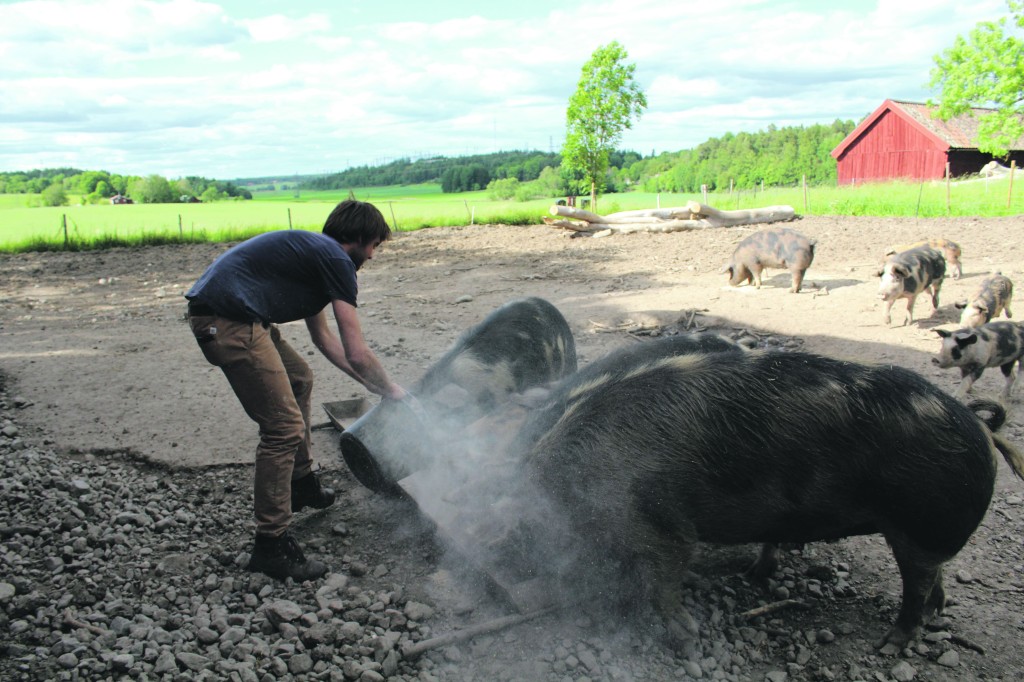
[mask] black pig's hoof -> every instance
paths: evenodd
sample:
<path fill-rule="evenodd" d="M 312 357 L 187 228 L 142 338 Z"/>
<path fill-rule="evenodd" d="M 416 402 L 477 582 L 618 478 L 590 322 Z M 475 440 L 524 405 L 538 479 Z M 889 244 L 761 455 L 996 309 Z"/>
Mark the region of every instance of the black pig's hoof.
<path fill-rule="evenodd" d="M 905 629 L 898 625 L 894 625 L 882 638 L 874 643 L 874 648 L 879 649 L 891 645 L 898 651 L 903 649 L 913 641 L 920 635 L 920 627 L 914 627 L 909 630 Z"/>
<path fill-rule="evenodd" d="M 745 574 L 749 579 L 764 583 L 768 578 L 774 574 L 778 566 L 779 546 L 772 543 L 766 543 L 762 545 L 759 557 L 746 569 Z"/>

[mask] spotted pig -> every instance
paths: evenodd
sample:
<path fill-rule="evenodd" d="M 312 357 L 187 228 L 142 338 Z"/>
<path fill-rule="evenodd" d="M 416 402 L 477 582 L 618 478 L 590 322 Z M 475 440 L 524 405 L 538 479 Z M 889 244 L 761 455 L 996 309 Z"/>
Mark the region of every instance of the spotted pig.
<path fill-rule="evenodd" d="M 961 259 L 962 251 L 960 246 L 956 243 L 946 239 L 940 238 L 919 241 L 911 244 L 891 246 L 885 253 L 885 257 L 904 251 L 925 246 L 931 247 L 943 253 L 952 275 L 952 279 L 959 279 L 962 274 L 962 266 Z"/>
<path fill-rule="evenodd" d="M 889 257 L 881 270 L 877 274 L 881 279 L 879 294 L 885 303 L 884 323 L 888 326 L 891 322 L 891 308 L 897 299 L 907 298 L 907 317 L 904 324 L 913 323 L 913 307 L 918 295 L 930 290 L 933 306 L 937 310 L 939 303 L 939 294 L 945 274 L 946 266 L 944 257 L 940 252 L 930 247 L 919 247 L 897 253 Z"/>
<path fill-rule="evenodd" d="M 970 301 L 955 302 L 955 307 L 963 310 L 960 322 L 961 327 L 977 327 L 988 322 L 1003 312 L 1006 318 L 1012 318 L 1010 307 L 1013 291 L 1013 285 L 1011 280 L 1000 273 L 997 273 L 984 279 L 981 283 Z"/>
<path fill-rule="evenodd" d="M 779 268 L 788 269 L 792 276 L 792 285 L 789 291 L 795 293 L 800 291 L 805 273 L 813 261 L 816 242 L 789 228 L 771 228 L 756 232 L 743 239 L 733 253 L 730 261 L 722 268 L 721 272 L 730 274 L 729 285 L 736 286 L 743 282 L 753 282 L 758 289 L 762 286 L 762 270 L 769 268 Z"/>
<path fill-rule="evenodd" d="M 935 330 L 942 339 L 942 346 L 932 362 L 942 368 L 960 367 L 962 380 L 956 395 L 961 398 L 971 391 L 974 382 L 980 378 L 986 368 L 999 366 L 1006 380 L 1001 396 L 1004 401 L 1008 400 L 1016 377 L 1013 368 L 1015 363 L 1024 370 L 1024 328 L 1018 323 L 1003 321 L 987 323 L 975 328 L 963 328 L 952 332 L 940 329 Z"/>

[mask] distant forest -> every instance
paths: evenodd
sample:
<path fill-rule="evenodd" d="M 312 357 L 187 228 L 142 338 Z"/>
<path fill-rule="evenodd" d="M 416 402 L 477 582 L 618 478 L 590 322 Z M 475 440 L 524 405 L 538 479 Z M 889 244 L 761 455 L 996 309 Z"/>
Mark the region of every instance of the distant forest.
<path fill-rule="evenodd" d="M 813 185 L 832 184 L 836 182 L 836 162 L 829 154 L 855 127 L 855 122 L 837 120 L 831 124 L 778 128 L 773 125 L 757 133 L 728 133 L 719 138 L 713 138 L 692 149 L 647 156 L 631 151 L 617 151 L 611 155 L 603 192 L 612 193 L 637 188 L 647 191 L 695 193 L 705 184 L 709 190 L 728 188 L 751 189 L 757 186 L 792 186 L 804 180 Z M 360 166 L 337 173 L 301 181 L 300 188 L 323 190 L 439 182 L 444 192 L 475 191 L 510 182 L 531 183 L 539 180 L 546 167 L 552 169 L 547 175 L 557 176 L 557 193 L 584 194 L 590 190 L 560 171 L 561 154 L 532 151 L 511 151 L 463 157 L 438 157 L 416 160 L 400 159 L 381 166 Z"/>
<path fill-rule="evenodd" d="M 215 201 L 227 199 L 252 199 L 251 192 L 230 182 L 190 176 L 171 181 L 161 176 L 153 174 L 145 177 L 115 174 L 100 170 L 82 170 L 74 168 L 53 168 L 16 172 L 0 172 L 0 194 L 40 194 L 40 204 L 48 206 L 59 206 L 67 204 L 71 195 L 79 195 L 85 203 L 105 203 L 116 195 L 130 196 L 133 201 L 140 203 L 166 203 L 204 201 Z"/>
<path fill-rule="evenodd" d="M 494 179 L 513 178 L 525 182 L 536 180 L 545 167 L 557 168 L 562 161 L 559 153 L 511 151 L 451 158 L 439 157 L 415 160 L 399 159 L 382 166 L 363 166 L 351 168 L 341 172 L 305 181 L 301 188 L 324 190 L 439 182 L 444 192 L 474 191 L 484 189 Z"/>
<path fill-rule="evenodd" d="M 40 194 L 41 205 L 65 205 L 73 194 L 90 203 L 108 202 L 113 195 L 127 195 L 139 203 L 156 203 L 252 199 L 251 190 L 273 188 L 284 181 L 300 189 L 331 190 L 430 183 L 440 183 L 443 193 L 488 190 L 494 199 L 525 199 L 589 193 L 589 187 L 562 170 L 560 153 L 532 151 L 508 151 L 482 155 L 397 160 L 381 166 L 362 166 L 323 176 L 288 176 L 222 181 L 193 176 L 171 180 L 155 175 L 143 177 L 65 168 L 0 173 L 0 193 Z M 730 133 L 709 140 L 692 149 L 644 156 L 634 151 L 617 151 L 611 154 L 601 193 L 612 193 L 638 189 L 649 192 L 698 193 L 705 184 L 709 191 L 732 188 L 743 190 L 761 186 L 794 186 L 804 179 L 813 186 L 836 183 L 836 163 L 829 154 L 855 127 L 854 122 L 837 120 L 830 125 L 817 124 L 806 127 L 770 127 L 756 133 Z"/>

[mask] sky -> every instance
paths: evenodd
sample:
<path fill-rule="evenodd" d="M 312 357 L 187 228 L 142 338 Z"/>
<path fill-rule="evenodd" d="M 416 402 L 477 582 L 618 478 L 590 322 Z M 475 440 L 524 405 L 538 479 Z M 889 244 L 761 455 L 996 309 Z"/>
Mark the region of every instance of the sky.
<path fill-rule="evenodd" d="M 687 149 L 724 134 L 865 118 L 887 98 L 922 102 L 939 94 L 928 86 L 934 58 L 981 22 L 1009 16 L 1005 0 L 517 0 L 413 0 L 223 0 L 0 0 L 0 172 L 59 167 L 174 178 L 192 175 L 221 179 L 332 173 L 351 167 L 441 155 L 449 157 L 514 150 L 559 151 L 564 140 L 566 107 L 586 62 L 597 48 L 616 40 L 624 47 L 649 106 L 623 135 L 619 148 L 646 154 Z"/>

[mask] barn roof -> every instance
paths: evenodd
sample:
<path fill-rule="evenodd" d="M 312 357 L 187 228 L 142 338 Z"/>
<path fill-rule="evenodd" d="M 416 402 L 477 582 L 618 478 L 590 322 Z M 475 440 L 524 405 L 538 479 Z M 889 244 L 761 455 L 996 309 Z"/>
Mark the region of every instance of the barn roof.
<path fill-rule="evenodd" d="M 871 114 L 860 123 L 830 154 L 835 158 L 839 158 L 853 142 L 857 140 L 871 125 L 887 112 L 895 114 L 947 149 L 977 149 L 978 117 L 993 110 L 986 108 L 973 108 L 968 112 L 944 122 L 933 114 L 937 107 L 921 103 L 887 99 Z M 1024 150 L 1024 136 L 1011 146 L 1010 150 Z"/>

